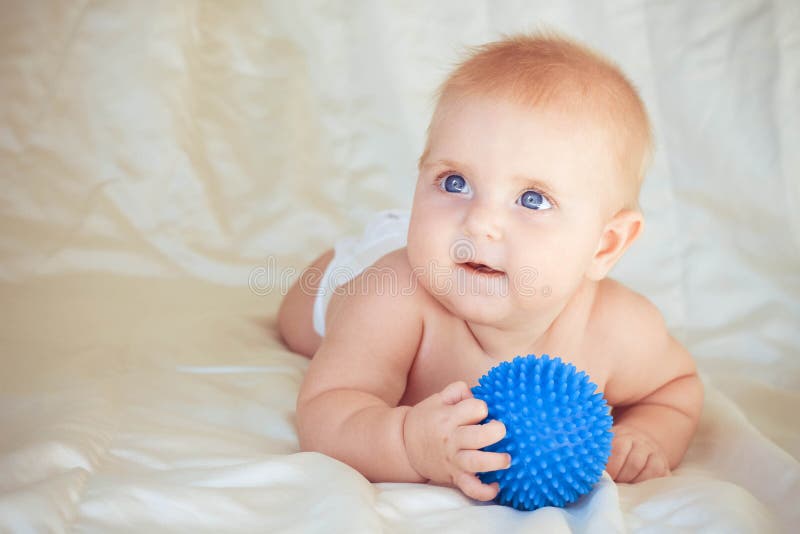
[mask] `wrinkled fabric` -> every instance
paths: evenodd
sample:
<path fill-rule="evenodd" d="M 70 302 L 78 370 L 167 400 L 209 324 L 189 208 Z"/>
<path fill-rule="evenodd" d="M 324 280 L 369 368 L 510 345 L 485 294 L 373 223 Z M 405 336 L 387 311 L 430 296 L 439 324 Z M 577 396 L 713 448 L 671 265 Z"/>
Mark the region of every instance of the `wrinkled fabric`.
<path fill-rule="evenodd" d="M 793 531 L 800 518 L 800 242 L 800 4 L 791 0 L 746 1 L 729 3 L 573 2 L 163 2 L 2 2 L 0 10 L 0 531 L 192 532 L 485 532 L 752 532 Z M 630 486 L 607 478 L 572 508 L 524 512 L 470 500 L 454 489 L 419 484 L 371 483 L 347 465 L 317 453 L 300 452 L 293 420 L 295 400 L 308 361 L 282 345 L 275 322 L 280 298 L 305 265 L 343 236 L 358 234 L 374 212 L 410 206 L 434 89 L 468 46 L 546 25 L 566 32 L 613 58 L 640 90 L 651 114 L 658 150 L 642 191 L 645 231 L 610 275 L 654 301 L 672 332 L 695 356 L 707 390 L 704 411 L 695 440 L 673 476 Z"/>

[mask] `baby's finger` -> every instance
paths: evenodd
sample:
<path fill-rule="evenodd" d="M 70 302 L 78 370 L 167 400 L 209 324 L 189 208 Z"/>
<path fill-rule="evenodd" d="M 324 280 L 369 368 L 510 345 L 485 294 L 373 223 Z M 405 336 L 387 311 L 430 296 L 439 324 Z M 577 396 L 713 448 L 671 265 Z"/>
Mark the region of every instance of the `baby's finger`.
<path fill-rule="evenodd" d="M 670 472 L 666 460 L 662 455 L 656 454 L 651 454 L 645 466 L 636 478 L 631 481 L 634 483 L 642 482 L 649 479 L 658 477 L 669 476 Z"/>
<path fill-rule="evenodd" d="M 606 467 L 606 471 L 608 472 L 612 479 L 616 481 L 621 470 L 633 445 L 632 441 L 628 439 L 615 439 L 612 444 L 612 452 Z"/>
<path fill-rule="evenodd" d="M 506 469 L 510 466 L 511 458 L 510 454 L 473 450 L 461 450 L 456 453 L 454 460 L 455 464 L 460 468 L 470 473 L 496 471 L 497 470 Z"/>
<path fill-rule="evenodd" d="M 488 413 L 488 408 L 486 403 L 482 400 L 474 398 L 468 398 L 458 403 L 454 408 L 455 411 L 453 415 L 456 422 L 461 425 L 466 425 L 479 423 L 487 417 Z"/>
<path fill-rule="evenodd" d="M 462 449 L 480 449 L 493 444 L 501 440 L 506 435 L 506 427 L 500 420 L 493 420 L 485 424 L 461 426 L 456 429 L 456 442 L 458 447 Z"/>
<path fill-rule="evenodd" d="M 648 458 L 644 466 L 637 476 L 632 479 L 630 483 L 636 483 L 645 481 L 659 476 L 658 472 L 659 470 L 657 457 L 655 454 L 651 454 Z"/>
<path fill-rule="evenodd" d="M 641 472 L 645 466 L 651 453 L 650 450 L 634 443 L 630 453 L 629 453 L 624 465 L 618 476 L 618 481 L 621 482 L 631 483 Z"/>
<path fill-rule="evenodd" d="M 470 389 L 464 381 L 457 381 L 446 386 L 440 393 L 441 396 L 444 403 L 454 405 L 465 399 L 472 398 L 472 394 Z"/>
<path fill-rule="evenodd" d="M 496 481 L 490 485 L 483 484 L 477 476 L 471 473 L 461 472 L 454 477 L 454 482 L 459 489 L 466 495 L 471 498 L 481 501 L 489 501 L 495 498 L 499 491 L 499 485 Z"/>

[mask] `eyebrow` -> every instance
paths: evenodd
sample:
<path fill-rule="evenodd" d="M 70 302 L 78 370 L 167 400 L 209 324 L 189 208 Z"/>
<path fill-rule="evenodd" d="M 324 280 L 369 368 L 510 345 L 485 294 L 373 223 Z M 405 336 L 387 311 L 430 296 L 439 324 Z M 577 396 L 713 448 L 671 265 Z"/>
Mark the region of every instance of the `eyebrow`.
<path fill-rule="evenodd" d="M 524 183 L 524 188 L 533 189 L 544 193 L 549 197 L 554 198 L 560 195 L 552 186 L 545 181 L 537 178 L 518 175 L 514 177 L 517 183 Z M 424 169 L 437 166 L 444 166 L 456 169 L 464 169 L 469 174 L 473 174 L 469 166 L 455 161 L 444 158 L 439 160 L 426 163 L 421 167 Z"/>

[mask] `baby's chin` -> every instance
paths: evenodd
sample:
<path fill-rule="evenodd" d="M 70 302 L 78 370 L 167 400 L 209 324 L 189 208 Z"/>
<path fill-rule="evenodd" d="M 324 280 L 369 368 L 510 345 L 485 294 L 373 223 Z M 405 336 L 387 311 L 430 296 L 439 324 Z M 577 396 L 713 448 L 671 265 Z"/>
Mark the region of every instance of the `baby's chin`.
<path fill-rule="evenodd" d="M 452 314 L 464 320 L 481 324 L 502 325 L 510 322 L 515 324 L 522 317 L 534 315 L 551 306 L 553 301 L 549 286 L 535 286 L 535 278 L 529 279 L 513 272 L 504 272 L 500 275 L 488 276 L 470 276 L 469 272 L 460 272 L 461 267 L 456 265 L 447 276 L 430 276 L 429 270 L 417 280 L 419 285 Z"/>
<path fill-rule="evenodd" d="M 476 298 L 472 296 L 453 295 L 443 296 L 433 296 L 454 316 L 462 320 L 481 324 L 492 325 L 504 323 L 510 313 L 507 305 L 495 302 L 489 302 L 485 299 Z"/>
<path fill-rule="evenodd" d="M 505 279 L 497 279 L 493 281 L 482 280 L 476 281 L 466 277 L 451 276 L 441 277 L 436 280 L 420 280 L 420 285 L 436 300 L 454 315 L 466 320 L 482 323 L 489 323 L 502 322 L 513 310 L 514 299 L 508 294 L 508 285 Z"/>

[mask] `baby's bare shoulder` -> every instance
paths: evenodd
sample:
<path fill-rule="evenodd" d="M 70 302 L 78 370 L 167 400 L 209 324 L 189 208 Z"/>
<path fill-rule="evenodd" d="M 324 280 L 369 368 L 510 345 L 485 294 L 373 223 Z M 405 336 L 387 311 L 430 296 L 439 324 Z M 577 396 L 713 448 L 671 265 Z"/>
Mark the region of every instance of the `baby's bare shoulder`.
<path fill-rule="evenodd" d="M 377 270 L 383 270 L 394 273 L 398 278 L 398 285 L 406 286 L 413 285 L 412 270 L 408 257 L 406 247 L 402 247 L 386 254 L 374 263 L 372 267 Z"/>
<path fill-rule="evenodd" d="M 404 306 L 413 307 L 418 315 L 424 315 L 423 311 L 429 307 L 435 302 L 430 294 L 421 286 L 409 261 L 406 247 L 395 250 L 383 256 L 365 271 L 371 271 L 374 279 L 380 290 L 389 292 L 403 298 Z"/>
<path fill-rule="evenodd" d="M 610 404 L 622 406 L 639 402 L 670 382 L 696 372 L 694 360 L 689 353 L 669 332 L 663 317 L 657 306 L 644 296 L 612 279 L 606 278 L 599 284 L 589 324 L 596 336 L 606 336 L 602 344 L 604 356 L 608 360 L 609 372 L 605 394 Z"/>
<path fill-rule="evenodd" d="M 405 392 L 407 375 L 415 357 L 422 333 L 422 320 L 415 293 L 408 290 L 410 285 L 408 261 L 403 262 L 402 253 L 397 251 L 383 257 L 337 290 L 329 305 L 337 308 L 326 319 L 326 333 L 308 368 L 298 399 L 299 404 L 326 391 L 337 389 L 358 390 L 378 397 L 394 407 Z"/>

